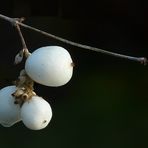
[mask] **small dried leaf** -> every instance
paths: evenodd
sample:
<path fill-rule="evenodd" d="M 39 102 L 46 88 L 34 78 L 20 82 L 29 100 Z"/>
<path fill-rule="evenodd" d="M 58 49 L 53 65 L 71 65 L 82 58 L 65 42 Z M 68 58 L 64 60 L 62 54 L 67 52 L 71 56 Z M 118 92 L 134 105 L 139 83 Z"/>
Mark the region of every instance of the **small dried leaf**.
<path fill-rule="evenodd" d="M 23 55 L 20 53 L 18 53 L 15 57 L 15 59 L 14 64 L 18 64 L 22 62 L 21 61 L 23 60 Z"/>

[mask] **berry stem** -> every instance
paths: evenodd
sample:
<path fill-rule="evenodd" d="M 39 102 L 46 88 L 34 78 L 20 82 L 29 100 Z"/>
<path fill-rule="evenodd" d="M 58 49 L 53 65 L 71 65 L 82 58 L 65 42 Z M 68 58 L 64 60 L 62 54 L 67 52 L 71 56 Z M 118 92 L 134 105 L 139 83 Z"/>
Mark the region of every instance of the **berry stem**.
<path fill-rule="evenodd" d="M 23 48 L 23 50 L 27 49 L 26 43 L 23 36 L 19 25 L 18 24 L 17 22 L 16 24 L 16 28 L 20 37 Z"/>
<path fill-rule="evenodd" d="M 20 21 L 16 20 L 15 18 L 11 18 L 4 15 L 0 14 L 0 18 L 5 20 L 13 24 L 17 24 L 17 26 L 21 26 L 28 29 L 32 30 L 46 36 L 57 40 L 73 46 L 81 48 L 90 50 L 105 54 L 116 57 L 121 58 L 127 59 L 133 61 L 139 62 L 144 65 L 146 65 L 148 62 L 147 58 L 145 57 L 135 57 L 121 54 L 113 52 L 112 52 L 98 48 L 86 45 L 85 45 L 71 41 L 60 37 L 46 32 L 31 26 L 25 24 Z M 24 44 L 24 41 L 22 37 L 21 36 L 23 34 L 20 34 L 21 39 L 22 39 L 23 48 L 24 47 L 26 47 L 26 44 Z M 21 33 L 20 31 L 19 33 Z"/>
<path fill-rule="evenodd" d="M 26 59 L 29 55 L 30 54 L 28 49 L 24 38 L 20 28 L 19 22 L 21 22 L 25 19 L 23 19 L 19 18 L 21 19 L 16 19 L 15 24 L 17 30 L 20 37 L 23 49 L 22 48 L 22 53 L 25 54 Z"/>

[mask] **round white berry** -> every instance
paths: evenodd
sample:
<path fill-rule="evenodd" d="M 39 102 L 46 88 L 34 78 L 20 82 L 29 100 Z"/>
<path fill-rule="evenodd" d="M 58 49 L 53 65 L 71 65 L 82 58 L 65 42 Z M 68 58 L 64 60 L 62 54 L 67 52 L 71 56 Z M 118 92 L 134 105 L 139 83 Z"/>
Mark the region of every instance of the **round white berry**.
<path fill-rule="evenodd" d="M 4 126 L 5 127 L 9 127 L 18 122 L 21 120 L 20 113 L 20 107 L 19 105 L 14 103 L 15 102 L 15 98 L 11 95 L 16 91 L 16 86 L 9 86 L 2 88 L 0 91 L 0 124 Z"/>
<path fill-rule="evenodd" d="M 38 96 L 33 96 L 30 100 L 25 102 L 22 107 L 21 110 L 21 114 L 22 120 L 25 126 L 29 128 L 30 129 L 35 130 L 39 130 L 45 128 L 49 123 L 52 117 L 52 110 L 48 102 L 46 101 L 42 98 Z"/>
<path fill-rule="evenodd" d="M 69 53 L 67 50 L 61 47 L 57 46 L 45 46 L 47 47 L 42 47 L 34 51 L 27 59 L 25 65 L 25 69 L 27 73 L 34 81 L 43 85 L 50 86 L 55 86 L 53 87 L 61 86 L 65 84 L 71 79 L 73 72 L 73 62 Z"/>

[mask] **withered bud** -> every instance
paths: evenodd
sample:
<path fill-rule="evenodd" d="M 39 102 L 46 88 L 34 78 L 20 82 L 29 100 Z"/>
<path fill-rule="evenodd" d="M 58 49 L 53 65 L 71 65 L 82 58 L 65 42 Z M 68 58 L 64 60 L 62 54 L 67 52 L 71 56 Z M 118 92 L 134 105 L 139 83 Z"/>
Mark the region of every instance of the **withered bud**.
<path fill-rule="evenodd" d="M 27 93 L 24 93 L 21 97 L 22 100 L 24 101 L 29 99 L 29 97 Z"/>
<path fill-rule="evenodd" d="M 24 90 L 22 89 L 18 89 L 11 95 L 15 97 L 20 97 L 24 92 Z"/>

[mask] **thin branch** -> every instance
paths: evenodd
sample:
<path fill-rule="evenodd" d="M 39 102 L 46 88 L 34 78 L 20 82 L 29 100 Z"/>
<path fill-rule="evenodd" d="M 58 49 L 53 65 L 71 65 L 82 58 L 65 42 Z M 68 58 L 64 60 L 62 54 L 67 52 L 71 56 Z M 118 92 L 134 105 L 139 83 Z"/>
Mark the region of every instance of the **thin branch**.
<path fill-rule="evenodd" d="M 24 18 L 20 18 L 19 20 L 19 18 L 15 18 L 14 25 L 16 28 L 18 33 L 21 40 L 22 46 L 22 50 L 18 51 L 20 52 L 15 56 L 14 64 L 19 64 L 23 59 L 23 58 L 25 54 L 25 58 L 26 56 L 27 58 L 30 53 L 29 52 L 24 38 L 19 25 L 18 22 L 20 22 L 24 21 Z"/>
<path fill-rule="evenodd" d="M 108 51 L 98 48 L 90 46 L 85 45 L 78 43 L 62 38 L 46 32 L 33 27 L 25 24 L 21 22 L 17 21 L 17 24 L 23 27 L 34 31 L 46 36 L 60 41 L 73 46 L 79 47 L 81 48 L 90 50 L 98 52 L 109 55 L 116 57 L 127 59 L 133 61 L 140 62 L 142 64 L 146 65 L 148 62 L 147 58 L 143 57 L 135 57 L 121 54 L 113 52 Z M 13 24 L 16 23 L 16 20 L 13 18 L 8 17 L 1 14 L 0 13 L 0 18 L 4 19 L 4 20 L 8 21 Z"/>
<path fill-rule="evenodd" d="M 26 43 L 23 36 L 19 25 L 18 26 L 18 21 L 16 24 L 16 28 L 20 37 L 23 48 L 24 49 L 26 49 L 27 48 Z"/>
<path fill-rule="evenodd" d="M 21 40 L 22 46 L 23 47 L 22 51 L 25 55 L 26 57 L 30 54 L 28 49 L 24 38 L 20 28 L 19 23 L 23 21 L 25 19 L 23 18 L 19 19 L 17 19 L 16 24 L 16 28 L 19 34 Z"/>

